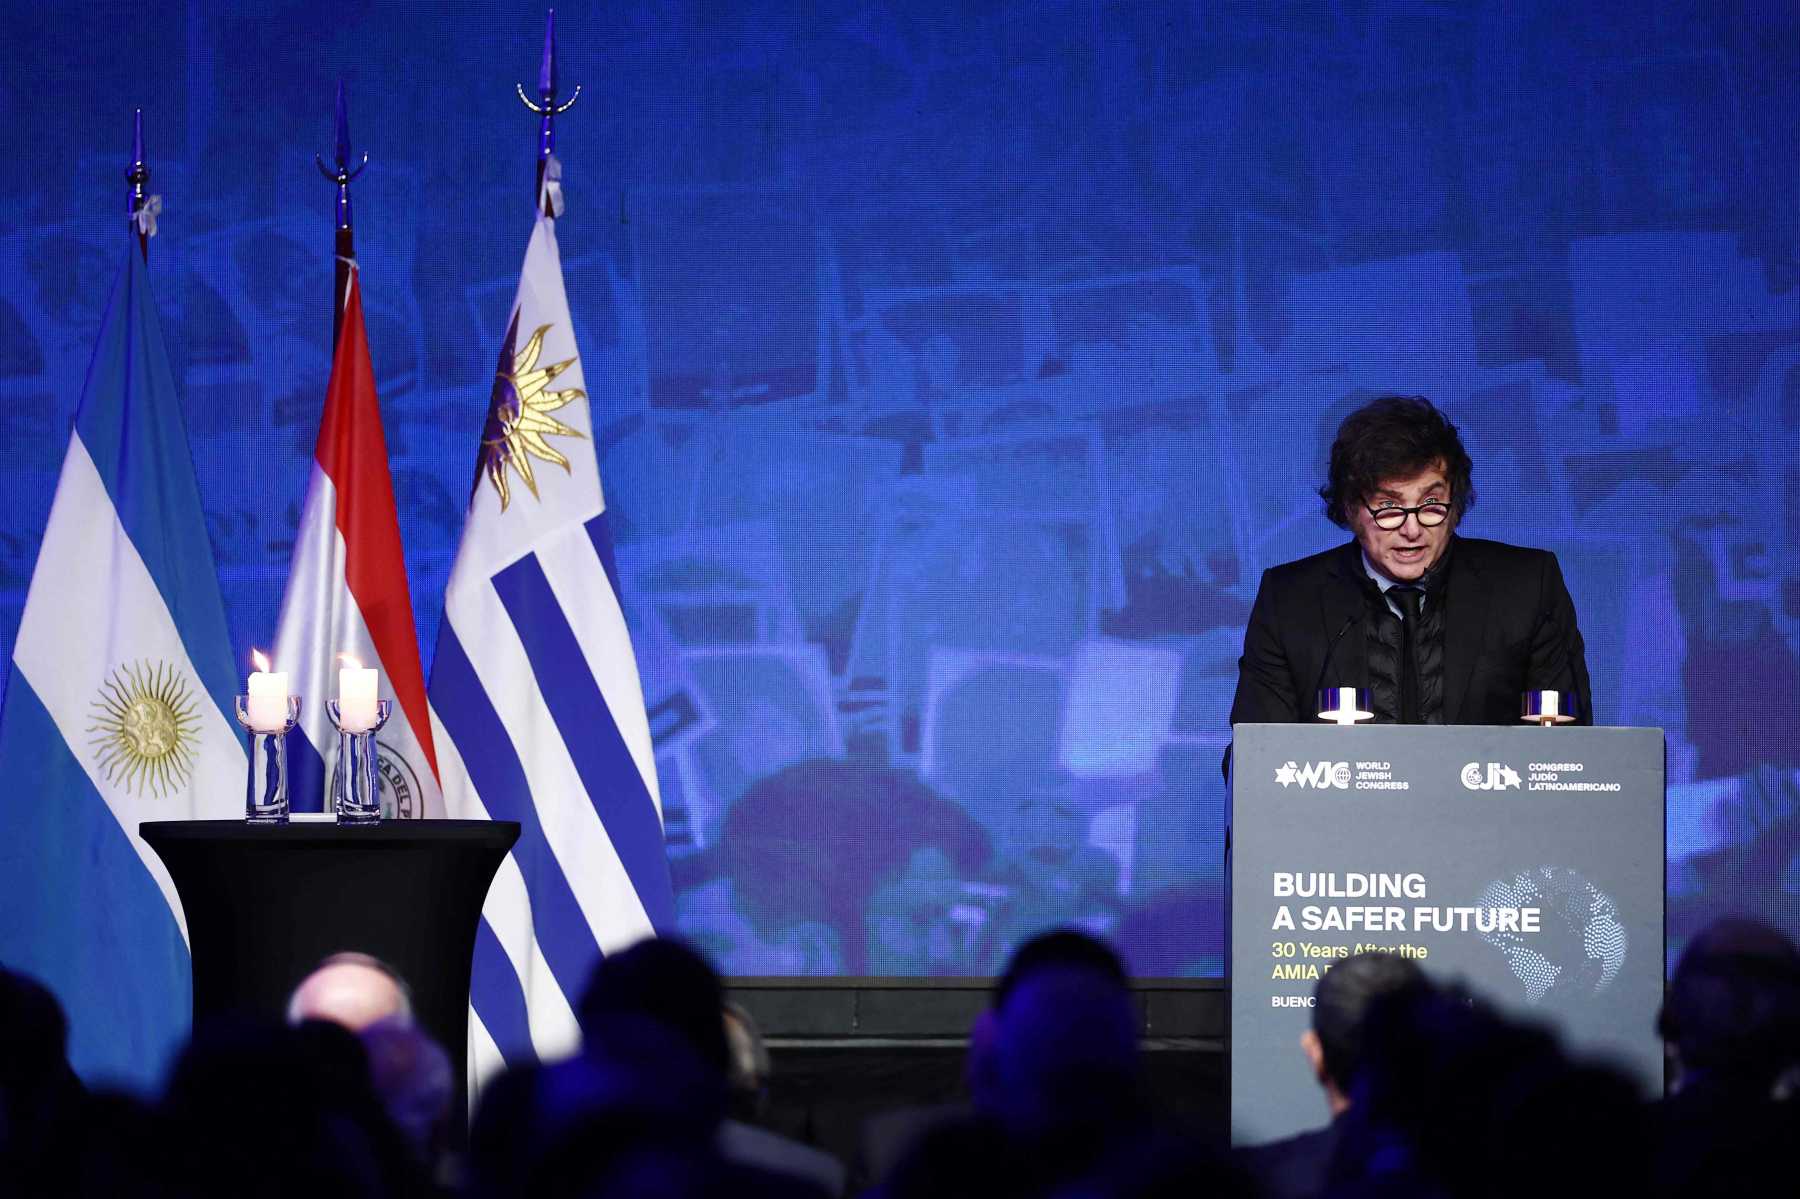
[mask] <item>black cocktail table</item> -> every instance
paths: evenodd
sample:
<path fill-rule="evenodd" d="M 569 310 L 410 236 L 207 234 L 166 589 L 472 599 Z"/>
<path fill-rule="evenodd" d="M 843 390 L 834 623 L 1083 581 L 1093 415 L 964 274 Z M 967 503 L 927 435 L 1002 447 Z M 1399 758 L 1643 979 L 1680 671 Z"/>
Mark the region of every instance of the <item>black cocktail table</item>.
<path fill-rule="evenodd" d="M 381 958 L 408 980 L 416 1022 L 442 1044 L 450 1057 L 458 1096 L 456 1128 L 466 1127 L 467 1021 L 473 948 L 483 903 L 495 872 L 521 831 L 516 821 L 396 820 L 365 828 L 321 823 L 255 826 L 238 821 L 145 821 L 139 833 L 169 868 L 186 916 L 192 960 L 194 1021 L 230 1014 L 280 1020 L 293 987 L 323 958 L 337 952 L 360 951 Z"/>

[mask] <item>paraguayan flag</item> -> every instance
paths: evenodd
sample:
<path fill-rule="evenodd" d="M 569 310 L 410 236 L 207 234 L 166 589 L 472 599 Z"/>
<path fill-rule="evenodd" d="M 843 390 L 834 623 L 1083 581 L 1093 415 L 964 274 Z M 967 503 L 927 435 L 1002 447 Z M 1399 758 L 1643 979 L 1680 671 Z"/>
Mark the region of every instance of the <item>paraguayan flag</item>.
<path fill-rule="evenodd" d="M 134 229 L 98 335 L 23 613 L 0 719 L 0 963 L 40 978 L 56 993 L 70 1018 L 70 1060 L 83 1075 L 152 1086 L 189 1027 L 191 981 L 184 917 L 169 874 L 137 834 L 141 820 L 242 817 L 247 761 L 231 710 L 234 680 L 223 607 L 182 414 Z"/>
<path fill-rule="evenodd" d="M 466 522 L 446 594 L 428 695 L 447 815 L 519 821 L 523 833 L 490 888 L 473 964 L 470 1069 L 476 1081 L 506 1063 L 565 1054 L 579 1043 L 572 1007 L 599 956 L 673 925 L 673 911 L 652 745 L 635 661 L 621 608 L 617 573 L 597 466 L 593 423 L 565 295 L 553 218 L 539 213 L 531 235 L 481 437 Z"/>
<path fill-rule="evenodd" d="M 351 268 L 342 322 L 278 625 L 272 666 L 292 674 L 294 692 L 304 698 L 298 723 L 288 739 L 293 811 L 327 811 L 339 740 L 325 705 L 338 693 L 338 669 L 347 663 L 378 669 L 379 696 L 392 702 L 390 719 L 377 735 L 378 777 L 384 816 L 405 818 L 444 817 L 426 708 L 426 696 L 385 439 L 361 300 L 359 269 Z"/>

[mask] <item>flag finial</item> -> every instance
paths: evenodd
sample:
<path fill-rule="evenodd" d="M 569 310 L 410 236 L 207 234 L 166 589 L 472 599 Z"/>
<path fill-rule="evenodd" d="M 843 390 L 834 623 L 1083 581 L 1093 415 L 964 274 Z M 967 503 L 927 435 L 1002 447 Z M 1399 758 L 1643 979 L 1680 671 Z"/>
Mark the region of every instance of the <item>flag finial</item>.
<path fill-rule="evenodd" d="M 352 214 L 349 187 L 367 165 L 368 156 L 365 152 L 360 163 L 350 167 L 353 156 L 348 129 L 347 106 L 347 90 L 344 81 L 340 79 L 337 86 L 336 99 L 336 129 L 335 168 L 328 168 L 320 156 L 315 155 L 315 162 L 322 175 L 338 187 L 335 212 L 336 226 L 341 232 L 352 229 Z"/>
<path fill-rule="evenodd" d="M 334 353 L 340 336 L 351 271 L 354 261 L 353 221 L 349 185 L 362 173 L 368 162 L 367 152 L 352 168 L 353 155 L 348 127 L 346 83 L 340 78 L 337 85 L 335 115 L 335 167 L 328 167 L 317 154 L 314 160 L 322 175 L 337 186 L 335 209 L 333 340 Z"/>
<path fill-rule="evenodd" d="M 124 176 L 129 185 L 128 200 L 128 216 L 132 217 L 137 225 L 141 252 L 147 261 L 148 226 L 137 215 L 146 208 L 149 198 L 146 190 L 150 175 L 144 154 L 142 110 L 134 109 L 132 160 Z"/>
<path fill-rule="evenodd" d="M 538 82 L 539 100 L 535 103 L 528 97 L 522 83 L 515 86 L 522 104 L 541 117 L 537 169 L 537 194 L 542 197 L 546 168 L 555 151 L 555 117 L 568 111 L 579 97 L 582 88 L 578 83 L 567 101 L 559 104 L 555 47 L 554 9 L 550 9 L 547 18 L 544 48 Z M 546 212 L 550 202 L 545 199 Z"/>
<path fill-rule="evenodd" d="M 544 48 L 539 77 L 539 91 L 549 97 L 554 97 L 557 88 L 556 75 L 554 8 L 548 10 Z"/>

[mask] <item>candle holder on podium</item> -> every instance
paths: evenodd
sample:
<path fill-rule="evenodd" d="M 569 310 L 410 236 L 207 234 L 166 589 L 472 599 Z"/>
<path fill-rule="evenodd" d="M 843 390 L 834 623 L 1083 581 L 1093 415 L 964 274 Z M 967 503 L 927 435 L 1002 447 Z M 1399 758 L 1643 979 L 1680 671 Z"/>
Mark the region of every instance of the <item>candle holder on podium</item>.
<path fill-rule="evenodd" d="M 1326 687 L 1318 689 L 1316 711 L 1319 719 L 1341 725 L 1348 725 L 1373 719 L 1371 692 L 1369 688 L 1341 687 Z"/>
<path fill-rule="evenodd" d="M 1579 716 L 1579 699 L 1575 693 L 1555 690 L 1531 690 L 1523 693 L 1521 708 L 1521 722 L 1534 723 L 1544 727 L 1575 722 Z"/>
<path fill-rule="evenodd" d="M 246 822 L 256 824 L 287 824 L 289 819 L 288 769 L 285 739 L 297 722 L 301 697 L 292 695 L 285 696 L 285 705 L 270 711 L 264 710 L 267 697 L 235 696 L 236 718 L 249 734 L 250 756 L 246 795 Z M 270 721 L 285 710 L 285 716 L 278 728 Z"/>
<path fill-rule="evenodd" d="M 385 724 L 391 715 L 392 701 L 383 699 L 375 701 L 372 724 L 345 727 L 342 708 L 338 701 L 328 701 L 327 711 L 339 734 L 339 746 L 331 787 L 332 808 L 339 824 L 358 825 L 378 824 L 381 820 L 377 745 L 375 735 Z"/>

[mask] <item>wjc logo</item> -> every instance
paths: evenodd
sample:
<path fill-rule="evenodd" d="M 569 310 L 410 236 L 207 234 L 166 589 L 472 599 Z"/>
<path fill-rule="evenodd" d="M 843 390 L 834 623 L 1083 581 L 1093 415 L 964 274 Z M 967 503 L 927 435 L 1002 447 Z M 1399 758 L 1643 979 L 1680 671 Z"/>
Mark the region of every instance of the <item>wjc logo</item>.
<path fill-rule="evenodd" d="M 1484 790 L 1517 789 L 1521 787 L 1521 779 L 1518 773 L 1506 765 L 1492 762 L 1485 764 L 1485 775 L 1482 763 L 1470 762 L 1464 766 L 1461 772 L 1461 781 L 1464 787 L 1471 790 Z"/>
<path fill-rule="evenodd" d="M 1321 789 L 1333 788 L 1349 789 L 1351 776 L 1350 765 L 1346 762 L 1317 761 L 1302 766 L 1291 760 L 1277 769 L 1274 780 L 1285 788 L 1290 784 Z"/>

